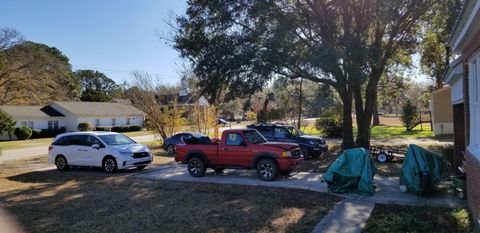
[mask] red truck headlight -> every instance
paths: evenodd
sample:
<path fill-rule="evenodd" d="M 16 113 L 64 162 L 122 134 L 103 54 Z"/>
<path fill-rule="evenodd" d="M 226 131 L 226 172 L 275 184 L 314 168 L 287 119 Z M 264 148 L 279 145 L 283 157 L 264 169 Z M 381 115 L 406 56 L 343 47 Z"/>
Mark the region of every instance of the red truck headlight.
<path fill-rule="evenodd" d="M 291 151 L 284 151 L 281 153 L 281 157 L 291 157 Z"/>

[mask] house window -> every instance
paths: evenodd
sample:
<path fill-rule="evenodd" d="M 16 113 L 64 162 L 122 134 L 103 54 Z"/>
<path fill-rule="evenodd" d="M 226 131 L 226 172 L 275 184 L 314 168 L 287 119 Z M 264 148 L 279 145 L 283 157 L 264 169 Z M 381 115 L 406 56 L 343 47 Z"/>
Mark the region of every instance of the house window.
<path fill-rule="evenodd" d="M 111 122 L 111 126 L 116 126 L 116 119 L 114 118 L 112 118 Z"/>
<path fill-rule="evenodd" d="M 25 126 L 33 129 L 34 125 L 33 121 L 21 121 L 21 126 Z"/>
<path fill-rule="evenodd" d="M 59 127 L 59 125 L 58 120 L 49 120 L 48 123 L 48 129 L 58 129 Z"/>
<path fill-rule="evenodd" d="M 100 119 L 95 119 L 95 126 L 100 126 Z"/>
<path fill-rule="evenodd" d="M 130 125 L 130 118 L 126 118 L 126 125 Z"/>

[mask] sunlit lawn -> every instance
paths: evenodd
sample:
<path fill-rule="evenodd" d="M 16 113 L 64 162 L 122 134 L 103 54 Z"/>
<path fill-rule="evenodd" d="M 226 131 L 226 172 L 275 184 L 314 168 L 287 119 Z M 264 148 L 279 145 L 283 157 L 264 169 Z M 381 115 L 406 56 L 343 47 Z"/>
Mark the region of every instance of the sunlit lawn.
<path fill-rule="evenodd" d="M 420 125 L 416 127 L 410 131 L 406 131 L 405 127 L 401 126 L 376 126 L 371 129 L 371 138 L 375 139 L 394 138 L 421 138 L 434 137 L 433 130 L 432 132 L 429 124 L 424 124 L 422 131 Z M 302 127 L 302 131 L 307 134 L 312 135 L 318 135 L 323 136 L 322 132 L 317 129 L 313 126 L 309 126 L 305 127 Z M 354 134 L 357 132 L 357 128 L 355 127 L 353 128 Z"/>

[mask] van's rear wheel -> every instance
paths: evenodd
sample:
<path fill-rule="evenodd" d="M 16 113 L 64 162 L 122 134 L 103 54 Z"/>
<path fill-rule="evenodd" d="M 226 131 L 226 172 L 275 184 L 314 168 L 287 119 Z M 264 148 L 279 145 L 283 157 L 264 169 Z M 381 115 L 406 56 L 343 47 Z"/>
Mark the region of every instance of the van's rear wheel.
<path fill-rule="evenodd" d="M 193 157 L 195 158 L 191 158 L 188 162 L 187 167 L 189 174 L 193 177 L 201 177 L 205 174 L 206 170 L 206 166 L 203 160 L 197 157 Z"/>
<path fill-rule="evenodd" d="M 60 156 L 57 156 L 55 160 L 55 164 L 58 170 L 60 171 L 64 171 L 68 169 L 69 167 L 68 163 L 66 159 L 63 155 L 58 155 Z"/>
<path fill-rule="evenodd" d="M 266 181 L 274 181 L 277 177 L 279 173 L 277 163 L 271 159 L 262 159 L 257 165 L 257 174 L 260 179 Z"/>

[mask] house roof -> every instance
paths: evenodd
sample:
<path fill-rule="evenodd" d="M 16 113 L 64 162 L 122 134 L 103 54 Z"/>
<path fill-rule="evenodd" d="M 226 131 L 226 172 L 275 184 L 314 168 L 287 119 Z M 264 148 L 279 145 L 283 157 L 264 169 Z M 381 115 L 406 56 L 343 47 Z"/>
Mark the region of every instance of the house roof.
<path fill-rule="evenodd" d="M 92 116 L 99 117 L 122 116 L 136 116 L 145 115 L 145 113 L 131 105 L 122 103 L 102 102 L 73 102 L 55 101 L 51 104 L 56 104 L 69 112 L 77 116 Z"/>
<path fill-rule="evenodd" d="M 11 106 L 3 105 L 5 106 L 0 106 L 0 109 L 15 119 L 36 119 L 40 118 L 59 117 L 63 117 L 64 115 L 49 106 Z"/>
<path fill-rule="evenodd" d="M 465 0 L 462 7 L 461 11 L 458 17 L 453 31 L 450 37 L 449 41 L 449 45 L 454 53 L 460 53 L 464 48 L 464 47 L 476 39 L 473 37 L 480 32 L 480 27 L 477 22 L 480 18 L 480 1 Z"/>

